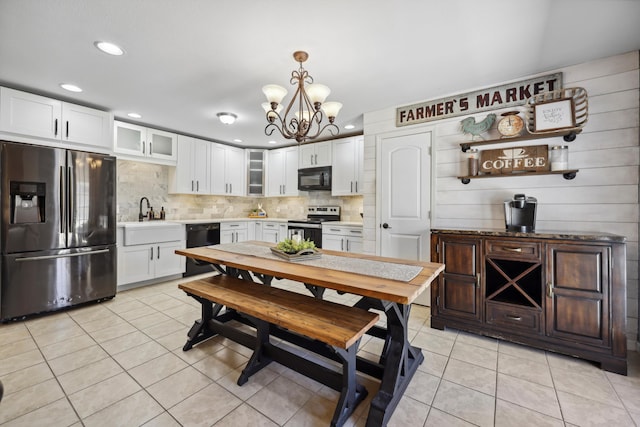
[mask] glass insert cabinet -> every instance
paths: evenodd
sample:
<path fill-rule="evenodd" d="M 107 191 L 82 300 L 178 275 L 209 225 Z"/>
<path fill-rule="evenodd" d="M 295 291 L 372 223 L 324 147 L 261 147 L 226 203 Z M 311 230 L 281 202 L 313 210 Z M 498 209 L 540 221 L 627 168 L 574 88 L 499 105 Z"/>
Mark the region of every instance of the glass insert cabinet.
<path fill-rule="evenodd" d="M 600 363 L 603 369 L 622 374 L 627 372 L 625 327 L 626 317 L 626 246 L 624 237 L 605 234 L 582 234 L 525 233 L 466 230 L 432 230 L 431 243 L 432 261 L 445 263 L 445 270 L 431 286 L 432 311 L 431 326 L 438 329 L 448 327 L 520 343 L 547 350 L 575 356 Z"/>

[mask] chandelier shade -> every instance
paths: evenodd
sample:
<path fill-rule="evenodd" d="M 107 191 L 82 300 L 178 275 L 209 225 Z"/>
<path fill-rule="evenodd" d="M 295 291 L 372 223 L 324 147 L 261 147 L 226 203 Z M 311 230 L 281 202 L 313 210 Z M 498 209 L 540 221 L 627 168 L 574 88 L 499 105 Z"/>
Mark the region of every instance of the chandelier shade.
<path fill-rule="evenodd" d="M 326 85 L 314 83 L 313 79 L 302 66 L 308 57 L 307 53 L 299 50 L 293 54 L 295 60 L 300 64 L 299 69 L 291 72 L 290 84 L 295 86 L 295 91 L 287 106 L 283 107 L 282 102 L 288 92 L 284 87 L 273 84 L 265 85 L 262 89 L 268 102 L 261 105 L 265 110 L 268 124 L 265 128 L 265 134 L 270 137 L 276 129 L 285 139 L 295 139 L 299 144 L 319 137 L 327 129 L 333 136 L 340 132 L 334 121 L 342 105 L 338 102 L 325 102 L 331 91 Z M 328 123 L 323 122 L 325 115 Z M 284 108 L 284 115 L 280 114 Z"/>

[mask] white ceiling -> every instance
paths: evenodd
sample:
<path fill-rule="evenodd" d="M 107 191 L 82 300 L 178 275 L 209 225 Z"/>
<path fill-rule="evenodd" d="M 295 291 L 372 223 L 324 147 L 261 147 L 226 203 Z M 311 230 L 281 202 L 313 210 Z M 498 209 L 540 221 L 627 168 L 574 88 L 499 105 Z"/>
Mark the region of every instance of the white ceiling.
<path fill-rule="evenodd" d="M 266 147 L 270 137 L 265 136 L 262 85 L 272 82 L 289 88 L 290 73 L 298 67 L 291 54 L 301 49 L 310 53 L 305 67 L 316 81 L 333 89 L 329 99 L 345 104 L 337 120 L 341 127 L 352 122 L 361 131 L 363 113 L 479 88 L 586 61 L 640 49 L 640 0 L 326 0 L 315 2 L 272 0 L 0 0 L 0 84 L 110 110 L 118 119 L 133 111 L 144 115 L 139 121 L 150 126 L 234 144 L 233 139 L 243 139 L 242 146 Z M 92 44 L 99 39 L 121 44 L 127 54 L 114 58 L 97 50 Z M 223 111 L 235 112 L 239 119 L 231 126 L 221 124 L 214 115 Z M 70 94 L 58 86 L 69 81 L 85 89 L 81 94 Z M 276 138 L 283 145 L 291 142 Z"/>

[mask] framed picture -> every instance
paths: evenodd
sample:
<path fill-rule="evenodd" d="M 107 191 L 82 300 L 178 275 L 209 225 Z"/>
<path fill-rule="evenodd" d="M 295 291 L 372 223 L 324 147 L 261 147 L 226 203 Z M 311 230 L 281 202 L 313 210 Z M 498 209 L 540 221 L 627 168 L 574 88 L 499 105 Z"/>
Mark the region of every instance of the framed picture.
<path fill-rule="evenodd" d="M 575 127 L 575 118 L 574 103 L 572 97 L 563 99 L 545 102 L 534 105 L 534 125 L 535 131 L 549 131 Z"/>

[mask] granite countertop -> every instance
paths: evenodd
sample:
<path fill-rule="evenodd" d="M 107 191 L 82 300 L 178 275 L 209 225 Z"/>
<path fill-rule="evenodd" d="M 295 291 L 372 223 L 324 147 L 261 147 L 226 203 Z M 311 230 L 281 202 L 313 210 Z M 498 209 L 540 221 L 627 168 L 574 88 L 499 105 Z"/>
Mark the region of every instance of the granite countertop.
<path fill-rule="evenodd" d="M 584 241 L 626 242 L 626 237 L 604 232 L 575 231 L 567 230 L 537 230 L 533 232 L 521 232 L 507 231 L 503 229 L 441 229 L 433 228 L 430 233 L 439 234 L 470 234 L 480 236 L 513 237 L 520 238 L 557 239 Z"/>
<path fill-rule="evenodd" d="M 287 222 L 290 220 L 286 218 L 258 218 L 239 217 L 235 218 L 220 218 L 198 219 L 177 219 L 155 220 L 138 222 L 140 221 L 132 221 L 118 222 L 117 227 L 123 227 L 128 224 L 140 224 L 140 226 L 147 225 L 151 226 L 170 223 L 185 224 L 203 224 L 227 222 L 244 221 L 253 221 L 280 222 Z"/>

